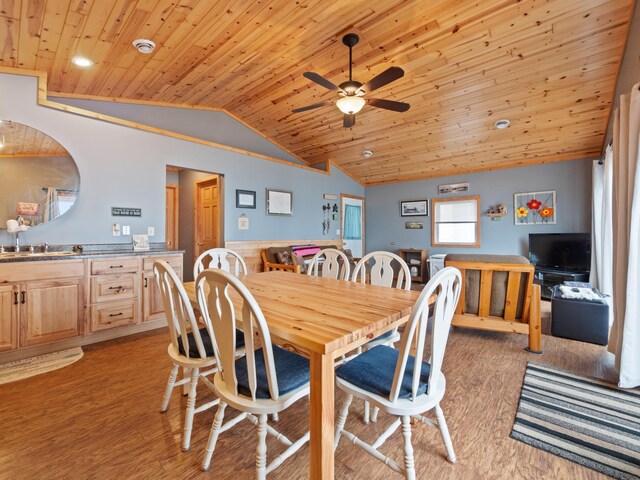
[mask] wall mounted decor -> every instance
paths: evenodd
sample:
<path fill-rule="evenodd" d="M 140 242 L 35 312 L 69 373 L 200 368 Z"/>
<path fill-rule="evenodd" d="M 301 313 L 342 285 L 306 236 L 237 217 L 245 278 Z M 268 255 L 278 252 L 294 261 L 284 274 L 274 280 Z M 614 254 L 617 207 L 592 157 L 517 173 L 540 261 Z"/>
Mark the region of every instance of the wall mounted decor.
<path fill-rule="evenodd" d="M 292 215 L 292 191 L 276 190 L 266 188 L 266 213 L 269 215 Z"/>
<path fill-rule="evenodd" d="M 423 222 L 421 221 L 412 221 L 408 222 L 405 222 L 405 229 L 423 229 Z"/>
<path fill-rule="evenodd" d="M 256 191 L 240 190 L 236 190 L 236 208 L 243 208 L 256 209 Z"/>
<path fill-rule="evenodd" d="M 438 194 L 458 193 L 463 192 L 469 192 L 469 182 L 463 182 L 465 183 L 447 184 L 438 186 Z"/>
<path fill-rule="evenodd" d="M 493 206 L 490 206 L 485 215 L 490 217 L 492 221 L 500 221 L 502 217 L 507 216 L 507 208 L 505 204 L 497 204 Z"/>
<path fill-rule="evenodd" d="M 514 221 L 516 225 L 556 224 L 556 190 L 552 191 L 545 191 L 521 193 L 514 193 Z"/>
<path fill-rule="evenodd" d="M 401 201 L 401 216 L 428 216 L 428 200 L 416 200 L 414 201 Z"/>

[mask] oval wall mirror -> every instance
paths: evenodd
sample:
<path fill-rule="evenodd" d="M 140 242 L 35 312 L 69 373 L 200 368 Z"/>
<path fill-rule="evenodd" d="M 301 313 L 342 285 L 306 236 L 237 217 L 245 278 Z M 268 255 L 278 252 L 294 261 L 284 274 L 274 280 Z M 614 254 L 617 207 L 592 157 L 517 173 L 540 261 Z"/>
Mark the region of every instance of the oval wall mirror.
<path fill-rule="evenodd" d="M 68 212 L 77 200 L 80 188 L 80 176 L 77 166 L 68 151 L 58 142 L 46 134 L 29 126 L 7 120 L 0 120 L 0 228 L 6 228 L 6 220 L 17 220 L 22 224 L 31 228 L 53 220 Z"/>

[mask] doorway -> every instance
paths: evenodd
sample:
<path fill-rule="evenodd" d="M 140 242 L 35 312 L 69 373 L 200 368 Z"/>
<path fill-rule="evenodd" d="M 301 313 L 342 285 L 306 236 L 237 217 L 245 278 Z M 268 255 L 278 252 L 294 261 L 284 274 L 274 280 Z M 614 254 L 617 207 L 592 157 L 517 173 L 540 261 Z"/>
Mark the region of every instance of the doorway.
<path fill-rule="evenodd" d="M 364 206 L 365 198 L 346 194 L 341 194 L 341 227 L 340 231 L 344 249 L 350 249 L 354 258 L 360 258 L 364 255 L 365 249 L 365 239 Z"/>
<path fill-rule="evenodd" d="M 175 184 L 166 184 L 166 212 L 165 235 L 165 245 L 168 250 L 174 250 L 178 249 L 179 233 L 179 185 Z"/>
<path fill-rule="evenodd" d="M 167 248 L 173 248 L 168 244 L 173 240 L 169 239 L 172 222 L 177 226 L 173 249 L 184 250 L 183 263 L 184 281 L 193 281 L 193 267 L 195 260 L 199 254 L 207 249 L 224 246 L 224 176 L 213 172 L 200 171 L 167 166 L 167 220 L 165 225 L 167 240 Z M 170 217 L 170 199 L 174 192 L 177 199 L 173 218 Z"/>
<path fill-rule="evenodd" d="M 220 180 L 219 175 L 213 175 L 204 179 L 196 181 L 194 187 L 194 260 L 201 254 L 207 250 L 220 247 Z"/>

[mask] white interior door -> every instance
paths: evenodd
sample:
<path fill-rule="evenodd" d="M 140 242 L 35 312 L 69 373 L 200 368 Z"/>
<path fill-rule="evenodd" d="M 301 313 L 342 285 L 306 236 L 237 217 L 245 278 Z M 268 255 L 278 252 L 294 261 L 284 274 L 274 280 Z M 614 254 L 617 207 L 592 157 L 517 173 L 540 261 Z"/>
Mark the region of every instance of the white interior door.
<path fill-rule="evenodd" d="M 343 243 L 343 248 L 351 250 L 354 257 L 361 258 L 364 254 L 365 229 L 364 214 L 364 198 L 345 194 L 341 194 L 341 236 Z"/>

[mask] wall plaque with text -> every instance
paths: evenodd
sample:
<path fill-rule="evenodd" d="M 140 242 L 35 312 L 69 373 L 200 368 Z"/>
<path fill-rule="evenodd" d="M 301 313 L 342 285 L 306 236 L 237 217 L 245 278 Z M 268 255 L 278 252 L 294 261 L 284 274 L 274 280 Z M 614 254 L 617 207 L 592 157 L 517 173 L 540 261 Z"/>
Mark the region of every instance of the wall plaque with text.
<path fill-rule="evenodd" d="M 136 217 L 141 217 L 141 208 L 113 207 L 111 207 L 112 216 Z"/>

